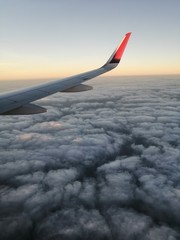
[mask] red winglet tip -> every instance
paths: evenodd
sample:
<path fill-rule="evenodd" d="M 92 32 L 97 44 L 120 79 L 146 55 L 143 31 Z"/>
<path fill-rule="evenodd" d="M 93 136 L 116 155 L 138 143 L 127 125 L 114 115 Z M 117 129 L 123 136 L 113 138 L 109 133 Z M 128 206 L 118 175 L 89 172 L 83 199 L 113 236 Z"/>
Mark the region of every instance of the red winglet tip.
<path fill-rule="evenodd" d="M 126 46 L 131 34 L 131 32 L 130 32 L 126 33 L 126 34 L 123 40 L 117 49 L 110 63 L 119 63 L 120 60 L 122 56 Z"/>

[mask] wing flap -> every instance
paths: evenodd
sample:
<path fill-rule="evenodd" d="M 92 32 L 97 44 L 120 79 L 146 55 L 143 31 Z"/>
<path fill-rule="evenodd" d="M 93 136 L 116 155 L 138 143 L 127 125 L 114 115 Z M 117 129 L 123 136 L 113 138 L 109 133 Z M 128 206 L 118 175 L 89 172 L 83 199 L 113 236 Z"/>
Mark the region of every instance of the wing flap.
<path fill-rule="evenodd" d="M 3 115 L 28 115 L 42 113 L 46 112 L 48 111 L 44 108 L 37 105 L 31 104 L 27 104 L 25 105 L 24 105 L 20 107 L 14 109 L 6 112 L 6 113 L 1 114 Z"/>

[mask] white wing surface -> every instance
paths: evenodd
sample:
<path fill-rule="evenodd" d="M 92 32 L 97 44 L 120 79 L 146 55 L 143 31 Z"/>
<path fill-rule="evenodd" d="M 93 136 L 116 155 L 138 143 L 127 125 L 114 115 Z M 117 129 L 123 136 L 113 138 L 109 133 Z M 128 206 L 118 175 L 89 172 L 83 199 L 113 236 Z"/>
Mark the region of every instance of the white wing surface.
<path fill-rule="evenodd" d="M 33 87 L 26 88 L 21 90 L 13 91 L 1 94 L 0 95 L 0 115 L 19 115 L 34 114 L 39 113 L 46 112 L 46 109 L 31 103 L 37 100 L 58 92 L 77 92 L 90 90 L 92 87 L 81 84 L 88 80 L 96 77 L 113 69 L 117 66 L 120 61 L 128 41 L 130 37 L 131 33 L 127 33 L 123 39 L 121 43 L 113 53 L 107 62 L 101 67 L 97 69 L 87 72 L 73 76 L 51 82 Z"/>

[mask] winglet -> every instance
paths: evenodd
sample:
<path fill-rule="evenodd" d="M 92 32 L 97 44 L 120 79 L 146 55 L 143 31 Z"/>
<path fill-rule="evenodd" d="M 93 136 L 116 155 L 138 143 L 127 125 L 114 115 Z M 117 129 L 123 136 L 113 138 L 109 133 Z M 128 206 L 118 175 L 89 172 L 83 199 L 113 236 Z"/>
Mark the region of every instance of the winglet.
<path fill-rule="evenodd" d="M 130 32 L 126 34 L 124 38 L 120 44 L 113 53 L 104 66 L 108 65 L 109 64 L 118 64 L 120 61 L 122 57 L 123 53 L 125 49 L 131 34 L 131 32 Z"/>

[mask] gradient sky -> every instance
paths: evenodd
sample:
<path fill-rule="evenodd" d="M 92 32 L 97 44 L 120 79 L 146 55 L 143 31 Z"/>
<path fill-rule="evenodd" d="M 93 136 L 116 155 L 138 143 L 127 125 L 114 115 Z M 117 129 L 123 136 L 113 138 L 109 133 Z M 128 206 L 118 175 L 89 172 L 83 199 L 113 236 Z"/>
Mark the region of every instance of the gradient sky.
<path fill-rule="evenodd" d="M 120 0 L 93 0 L 89 1 L 79 0 L 5 0 L 0 0 L 0 80 L 27 79 L 50 78 L 56 78 L 75 74 L 101 66 L 105 62 L 126 32 L 133 32 L 120 67 L 106 75 L 163 74 L 180 74 L 180 16 L 179 12 L 180 8 L 180 0 L 166 0 L 162 1 L 158 0 L 136 0 L 138 1 L 128 0 L 124 1 Z"/>

